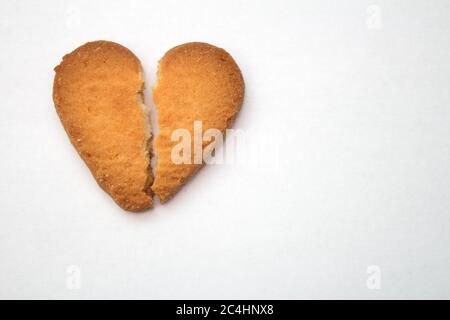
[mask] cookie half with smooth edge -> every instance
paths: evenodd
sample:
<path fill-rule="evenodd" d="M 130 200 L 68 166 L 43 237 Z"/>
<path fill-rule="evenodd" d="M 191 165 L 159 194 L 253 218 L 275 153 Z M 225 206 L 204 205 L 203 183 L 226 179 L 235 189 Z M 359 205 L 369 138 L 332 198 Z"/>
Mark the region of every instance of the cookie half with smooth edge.
<path fill-rule="evenodd" d="M 56 67 L 53 89 L 53 100 L 58 114 L 71 142 L 92 173 L 99 185 L 124 209 L 130 211 L 141 211 L 151 207 L 153 203 L 151 185 L 153 181 L 150 164 L 151 149 L 150 145 L 151 131 L 148 111 L 143 102 L 143 93 L 144 84 L 142 68 L 139 60 L 130 50 L 116 43 L 105 41 L 95 41 L 84 44 L 69 54 L 65 55 L 61 63 Z"/>
<path fill-rule="evenodd" d="M 153 97 L 157 111 L 158 133 L 156 137 L 154 147 L 156 158 L 155 180 L 152 186 L 153 191 L 163 203 L 170 199 L 203 164 L 194 162 L 178 164 L 171 160 L 171 152 L 178 142 L 172 140 L 172 133 L 178 129 L 186 129 L 194 136 L 194 121 L 201 121 L 203 132 L 211 128 L 219 129 L 224 135 L 226 129 L 230 128 L 243 103 L 244 93 L 244 82 L 240 69 L 231 56 L 225 50 L 206 43 L 194 42 L 174 47 L 165 54 L 159 63 L 157 82 L 153 90 Z M 203 149 L 208 143 L 202 143 Z"/>

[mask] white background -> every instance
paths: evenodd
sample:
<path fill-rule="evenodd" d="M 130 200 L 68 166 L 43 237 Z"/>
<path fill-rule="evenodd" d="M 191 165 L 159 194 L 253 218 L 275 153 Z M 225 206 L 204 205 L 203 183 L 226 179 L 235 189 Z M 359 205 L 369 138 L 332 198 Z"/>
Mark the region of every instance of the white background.
<path fill-rule="evenodd" d="M 370 298 L 450 298 L 450 140 L 450 1 L 228 1 L 0 1 L 0 153 L 0 298 L 182 298 Z M 85 42 L 100 39 L 115 41 L 131 49 L 143 62 L 147 85 L 147 104 L 153 106 L 149 93 L 155 79 L 157 61 L 171 47 L 189 41 L 206 41 L 229 50 L 240 66 L 246 82 L 245 104 L 235 126 L 248 133 L 244 152 L 248 160 L 204 168 L 171 202 L 142 214 L 125 213 L 99 187 L 74 150 L 59 121 L 52 102 L 53 69 L 64 55 Z M 374 289 L 367 285 L 371 265 L 380 269 L 381 288 Z M 81 271 L 81 288 L 71 286 L 71 264 Z"/>

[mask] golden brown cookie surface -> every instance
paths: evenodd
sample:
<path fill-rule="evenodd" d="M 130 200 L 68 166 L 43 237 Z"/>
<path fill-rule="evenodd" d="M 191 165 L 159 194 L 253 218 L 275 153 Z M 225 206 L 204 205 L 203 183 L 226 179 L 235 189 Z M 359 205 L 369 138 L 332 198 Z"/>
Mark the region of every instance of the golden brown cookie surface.
<path fill-rule="evenodd" d="M 232 125 L 234 119 L 242 104 L 244 95 L 244 83 L 241 71 L 231 56 L 224 50 L 208 44 L 199 42 L 180 45 L 168 51 L 160 61 L 159 66 L 157 84 L 153 91 L 153 97 L 156 105 L 159 130 L 155 143 L 155 152 L 157 156 L 157 163 L 155 173 L 155 180 L 151 188 L 163 203 L 172 197 L 180 188 L 202 165 L 193 163 L 187 164 L 175 164 L 171 158 L 171 151 L 178 142 L 171 139 L 172 131 L 182 128 L 187 129 L 193 138 L 194 121 L 202 121 L 203 132 L 210 128 L 219 129 L 222 133 Z"/>
<path fill-rule="evenodd" d="M 144 84 L 140 62 L 132 52 L 118 44 L 106 41 L 94 41 L 83 45 L 64 57 L 62 62 L 55 69 L 55 76 L 53 88 L 53 98 L 58 115 L 71 141 L 101 187 L 123 208 L 130 211 L 139 211 L 152 207 L 152 193 L 150 187 L 152 180 L 150 165 L 150 123 L 142 102 L 142 92 Z"/>

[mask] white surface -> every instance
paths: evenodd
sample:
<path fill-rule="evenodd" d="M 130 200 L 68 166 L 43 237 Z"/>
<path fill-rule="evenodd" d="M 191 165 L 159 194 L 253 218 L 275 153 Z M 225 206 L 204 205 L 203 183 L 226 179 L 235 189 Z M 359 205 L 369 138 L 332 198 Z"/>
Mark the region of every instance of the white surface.
<path fill-rule="evenodd" d="M 75 1 L 1 1 L 0 6 L 0 97 L 0 298 L 360 298 L 450 298 L 450 163 L 450 42 L 450 3 L 446 1 L 310 1 L 134 1 Z M 51 97 L 54 68 L 64 55 L 89 40 L 108 39 L 126 45 L 143 61 L 148 89 L 154 84 L 157 61 L 171 47 L 189 41 L 205 41 L 228 49 L 241 67 L 246 83 L 246 101 L 235 126 L 258 134 L 249 138 L 247 155 L 260 160 L 205 168 L 172 202 L 143 214 L 125 214 L 97 185 L 69 142 L 54 109 Z M 368 266 L 375 265 L 381 269 L 381 288 L 373 291 L 366 286 Z M 71 264 L 81 269 L 81 289 L 71 290 L 66 286 Z M 379 8 L 382 20 L 375 20 Z"/>

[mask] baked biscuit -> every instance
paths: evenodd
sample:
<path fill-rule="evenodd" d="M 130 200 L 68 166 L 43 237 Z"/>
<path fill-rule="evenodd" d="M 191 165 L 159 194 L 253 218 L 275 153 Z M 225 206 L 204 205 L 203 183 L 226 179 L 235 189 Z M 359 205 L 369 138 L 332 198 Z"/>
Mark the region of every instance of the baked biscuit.
<path fill-rule="evenodd" d="M 149 142 L 151 135 L 147 109 L 143 103 L 143 93 L 144 81 L 140 61 L 130 50 L 116 43 L 105 41 L 94 41 L 83 45 L 64 57 L 60 65 L 56 67 L 53 89 L 53 97 L 56 110 L 71 141 L 101 187 L 124 209 L 130 211 L 139 211 L 152 207 L 152 194 L 151 190 L 152 178 L 150 163 L 151 150 Z"/>
<path fill-rule="evenodd" d="M 182 186 L 202 165 L 193 163 L 175 164 L 171 158 L 171 151 L 178 142 L 171 139 L 172 131 L 182 128 L 187 129 L 193 138 L 194 121 L 202 121 L 203 132 L 210 128 L 217 128 L 224 134 L 226 129 L 230 127 L 243 102 L 244 92 L 244 82 L 240 69 L 231 56 L 224 50 L 209 44 L 196 42 L 183 44 L 168 51 L 159 62 L 158 76 L 157 83 L 153 90 L 153 98 L 156 106 L 159 131 L 155 143 L 155 153 L 157 162 L 155 173 L 155 180 L 152 186 L 153 191 L 163 203 L 172 197 Z M 207 145 L 203 142 L 203 148 Z"/>

